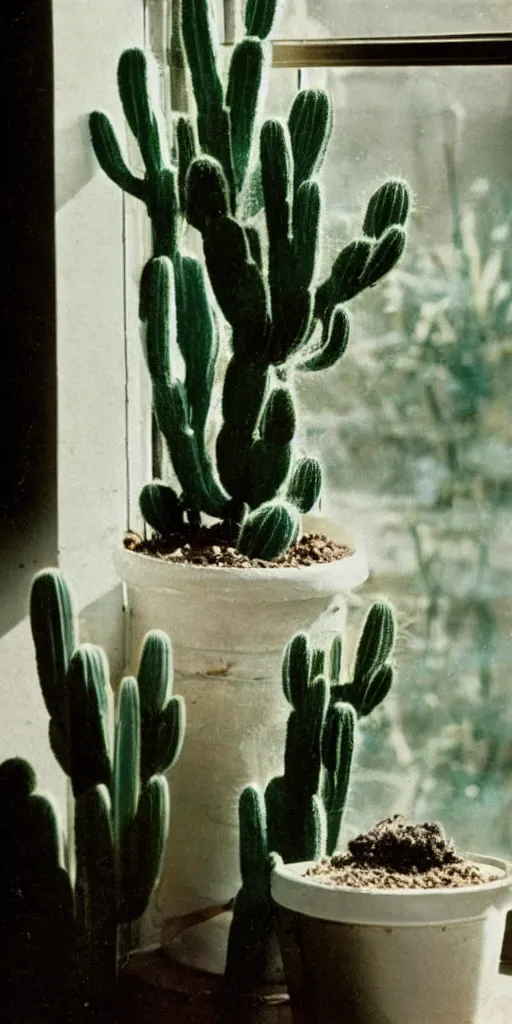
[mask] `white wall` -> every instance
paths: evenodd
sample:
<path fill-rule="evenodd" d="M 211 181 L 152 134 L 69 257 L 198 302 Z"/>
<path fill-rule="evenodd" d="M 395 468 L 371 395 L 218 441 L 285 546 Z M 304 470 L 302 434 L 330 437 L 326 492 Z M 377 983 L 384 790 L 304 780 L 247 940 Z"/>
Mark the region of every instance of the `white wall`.
<path fill-rule="evenodd" d="M 126 463 L 127 432 L 125 414 L 126 393 L 125 344 L 129 355 L 131 475 L 132 504 L 146 469 L 147 445 L 136 434 L 136 425 L 144 424 L 139 377 L 140 360 L 136 311 L 136 279 L 139 254 L 133 241 L 141 212 L 128 204 L 124 219 L 122 195 L 105 177 L 95 162 L 88 139 L 87 114 L 97 106 L 109 111 L 119 126 L 122 143 L 126 142 L 116 85 L 116 65 L 122 48 L 143 43 L 143 0 L 54 0 L 54 32 L 57 288 L 58 419 L 58 560 L 75 592 L 83 615 L 82 638 L 106 644 L 115 676 L 121 669 L 123 653 L 123 625 L 121 593 L 112 564 L 112 551 L 127 526 L 128 493 Z M 17 754 L 31 758 L 43 788 L 49 788 L 64 802 L 63 778 L 47 748 L 47 717 L 39 692 L 28 622 L 26 616 L 0 638 L 0 679 L 2 703 L 0 726 L 0 760 Z M 1 566 L 0 608 L 8 605 L 21 573 L 19 566 L 38 565 L 38 553 L 45 548 L 44 536 L 35 537 L 27 533 L 8 570 Z M 126 225 L 128 244 L 127 264 L 123 255 L 123 233 Z"/>

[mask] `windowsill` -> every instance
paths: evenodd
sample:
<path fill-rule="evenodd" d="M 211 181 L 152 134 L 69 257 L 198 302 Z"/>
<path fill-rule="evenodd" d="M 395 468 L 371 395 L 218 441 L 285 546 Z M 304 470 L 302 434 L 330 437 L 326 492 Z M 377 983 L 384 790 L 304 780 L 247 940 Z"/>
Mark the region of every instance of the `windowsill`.
<path fill-rule="evenodd" d="M 134 953 L 121 975 L 121 994 L 122 1008 L 119 1024 L 166 1024 L 171 1018 L 174 1024 L 216 1024 L 219 1020 L 218 999 L 222 983 L 221 979 L 184 968 L 167 960 L 159 949 L 145 953 Z M 264 990 L 245 1005 L 239 1016 L 244 1024 L 291 1024 L 290 1008 L 283 990 L 274 987 Z M 503 964 L 497 982 L 495 996 L 485 1024 L 509 1024 L 512 1001 L 512 964 Z"/>

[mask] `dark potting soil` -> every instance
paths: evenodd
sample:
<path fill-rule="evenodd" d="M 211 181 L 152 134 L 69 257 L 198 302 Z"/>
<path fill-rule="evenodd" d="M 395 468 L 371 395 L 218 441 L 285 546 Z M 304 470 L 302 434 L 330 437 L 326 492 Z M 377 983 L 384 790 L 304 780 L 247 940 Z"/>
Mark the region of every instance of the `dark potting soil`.
<path fill-rule="evenodd" d="M 235 568 L 281 568 L 298 567 L 328 563 L 342 559 L 352 554 L 351 549 L 332 540 L 322 534 L 310 533 L 305 535 L 283 555 L 272 561 L 248 557 L 237 552 L 232 541 L 227 540 L 218 526 L 188 530 L 165 539 L 155 537 L 145 540 L 135 533 L 128 533 L 124 539 L 124 546 L 128 549 L 172 563 Z"/>
<path fill-rule="evenodd" d="M 308 876 L 315 876 L 324 884 L 347 887 L 388 889 L 424 889 L 478 885 L 490 881 L 489 876 L 485 876 L 476 865 L 466 860 L 456 852 L 453 841 L 446 838 L 442 825 L 435 822 L 427 822 L 420 824 L 410 824 L 399 814 L 379 822 L 366 832 L 349 841 L 347 854 L 336 853 L 330 858 L 326 858 L 307 871 Z"/>

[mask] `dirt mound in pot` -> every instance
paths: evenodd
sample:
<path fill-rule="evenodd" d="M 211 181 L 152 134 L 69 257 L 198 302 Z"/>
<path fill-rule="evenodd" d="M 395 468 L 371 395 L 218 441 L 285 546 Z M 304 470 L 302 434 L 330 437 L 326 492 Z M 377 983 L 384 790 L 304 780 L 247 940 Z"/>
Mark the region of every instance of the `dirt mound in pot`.
<path fill-rule="evenodd" d="M 379 822 L 369 830 L 349 842 L 347 854 L 335 854 L 329 859 L 324 859 L 308 871 L 308 875 L 317 877 L 323 883 L 335 886 L 394 889 L 459 887 L 482 884 L 491 880 L 473 863 L 466 860 L 456 852 L 453 841 L 446 838 L 442 825 L 436 822 L 427 822 L 420 824 L 409 824 L 400 814 Z"/>
<path fill-rule="evenodd" d="M 232 542 L 222 533 L 222 526 L 217 526 L 186 530 L 182 533 L 174 535 L 165 540 L 156 536 L 146 541 L 134 533 L 127 534 L 124 540 L 125 548 L 172 563 L 235 568 L 279 568 L 299 567 L 328 563 L 342 559 L 353 553 L 351 549 L 332 540 L 322 534 L 312 533 L 306 534 L 282 556 L 271 561 L 248 557 L 237 552 Z"/>

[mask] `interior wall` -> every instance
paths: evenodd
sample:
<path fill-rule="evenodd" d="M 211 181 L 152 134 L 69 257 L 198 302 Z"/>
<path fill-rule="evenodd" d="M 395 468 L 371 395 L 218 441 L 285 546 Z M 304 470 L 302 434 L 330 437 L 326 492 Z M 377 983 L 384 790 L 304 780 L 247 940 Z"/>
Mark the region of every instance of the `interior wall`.
<path fill-rule="evenodd" d="M 136 279 L 139 259 L 129 248 L 141 213 L 124 207 L 122 196 L 101 172 L 90 149 L 87 114 L 97 106 L 109 111 L 119 126 L 122 145 L 126 142 L 116 86 L 116 63 L 123 47 L 143 44 L 143 0 L 35 0 L 8 18 L 5 71 L 4 108 L 7 112 L 8 145 L 4 151 L 8 187 L 1 190 L 4 231 L 1 315 L 6 356 L 0 369 L 0 422 L 2 442 L 0 560 L 0 760 L 18 754 L 30 758 L 37 771 L 41 788 L 52 790 L 64 805 L 64 783 L 47 745 L 47 715 L 39 692 L 27 613 L 30 581 L 37 568 L 59 564 L 75 591 L 82 620 L 81 637 L 106 645 L 116 679 L 123 665 L 123 617 L 121 588 L 117 581 L 111 553 L 127 525 L 129 490 L 136 491 L 147 451 L 138 441 L 133 467 L 127 472 L 127 454 L 134 415 L 143 420 L 138 374 L 140 356 L 136 312 Z M 134 393 L 133 411 L 126 413 L 130 387 Z M 7 415 L 8 397 L 17 415 L 16 421 Z M 19 467 L 27 467 L 20 489 Z"/>

